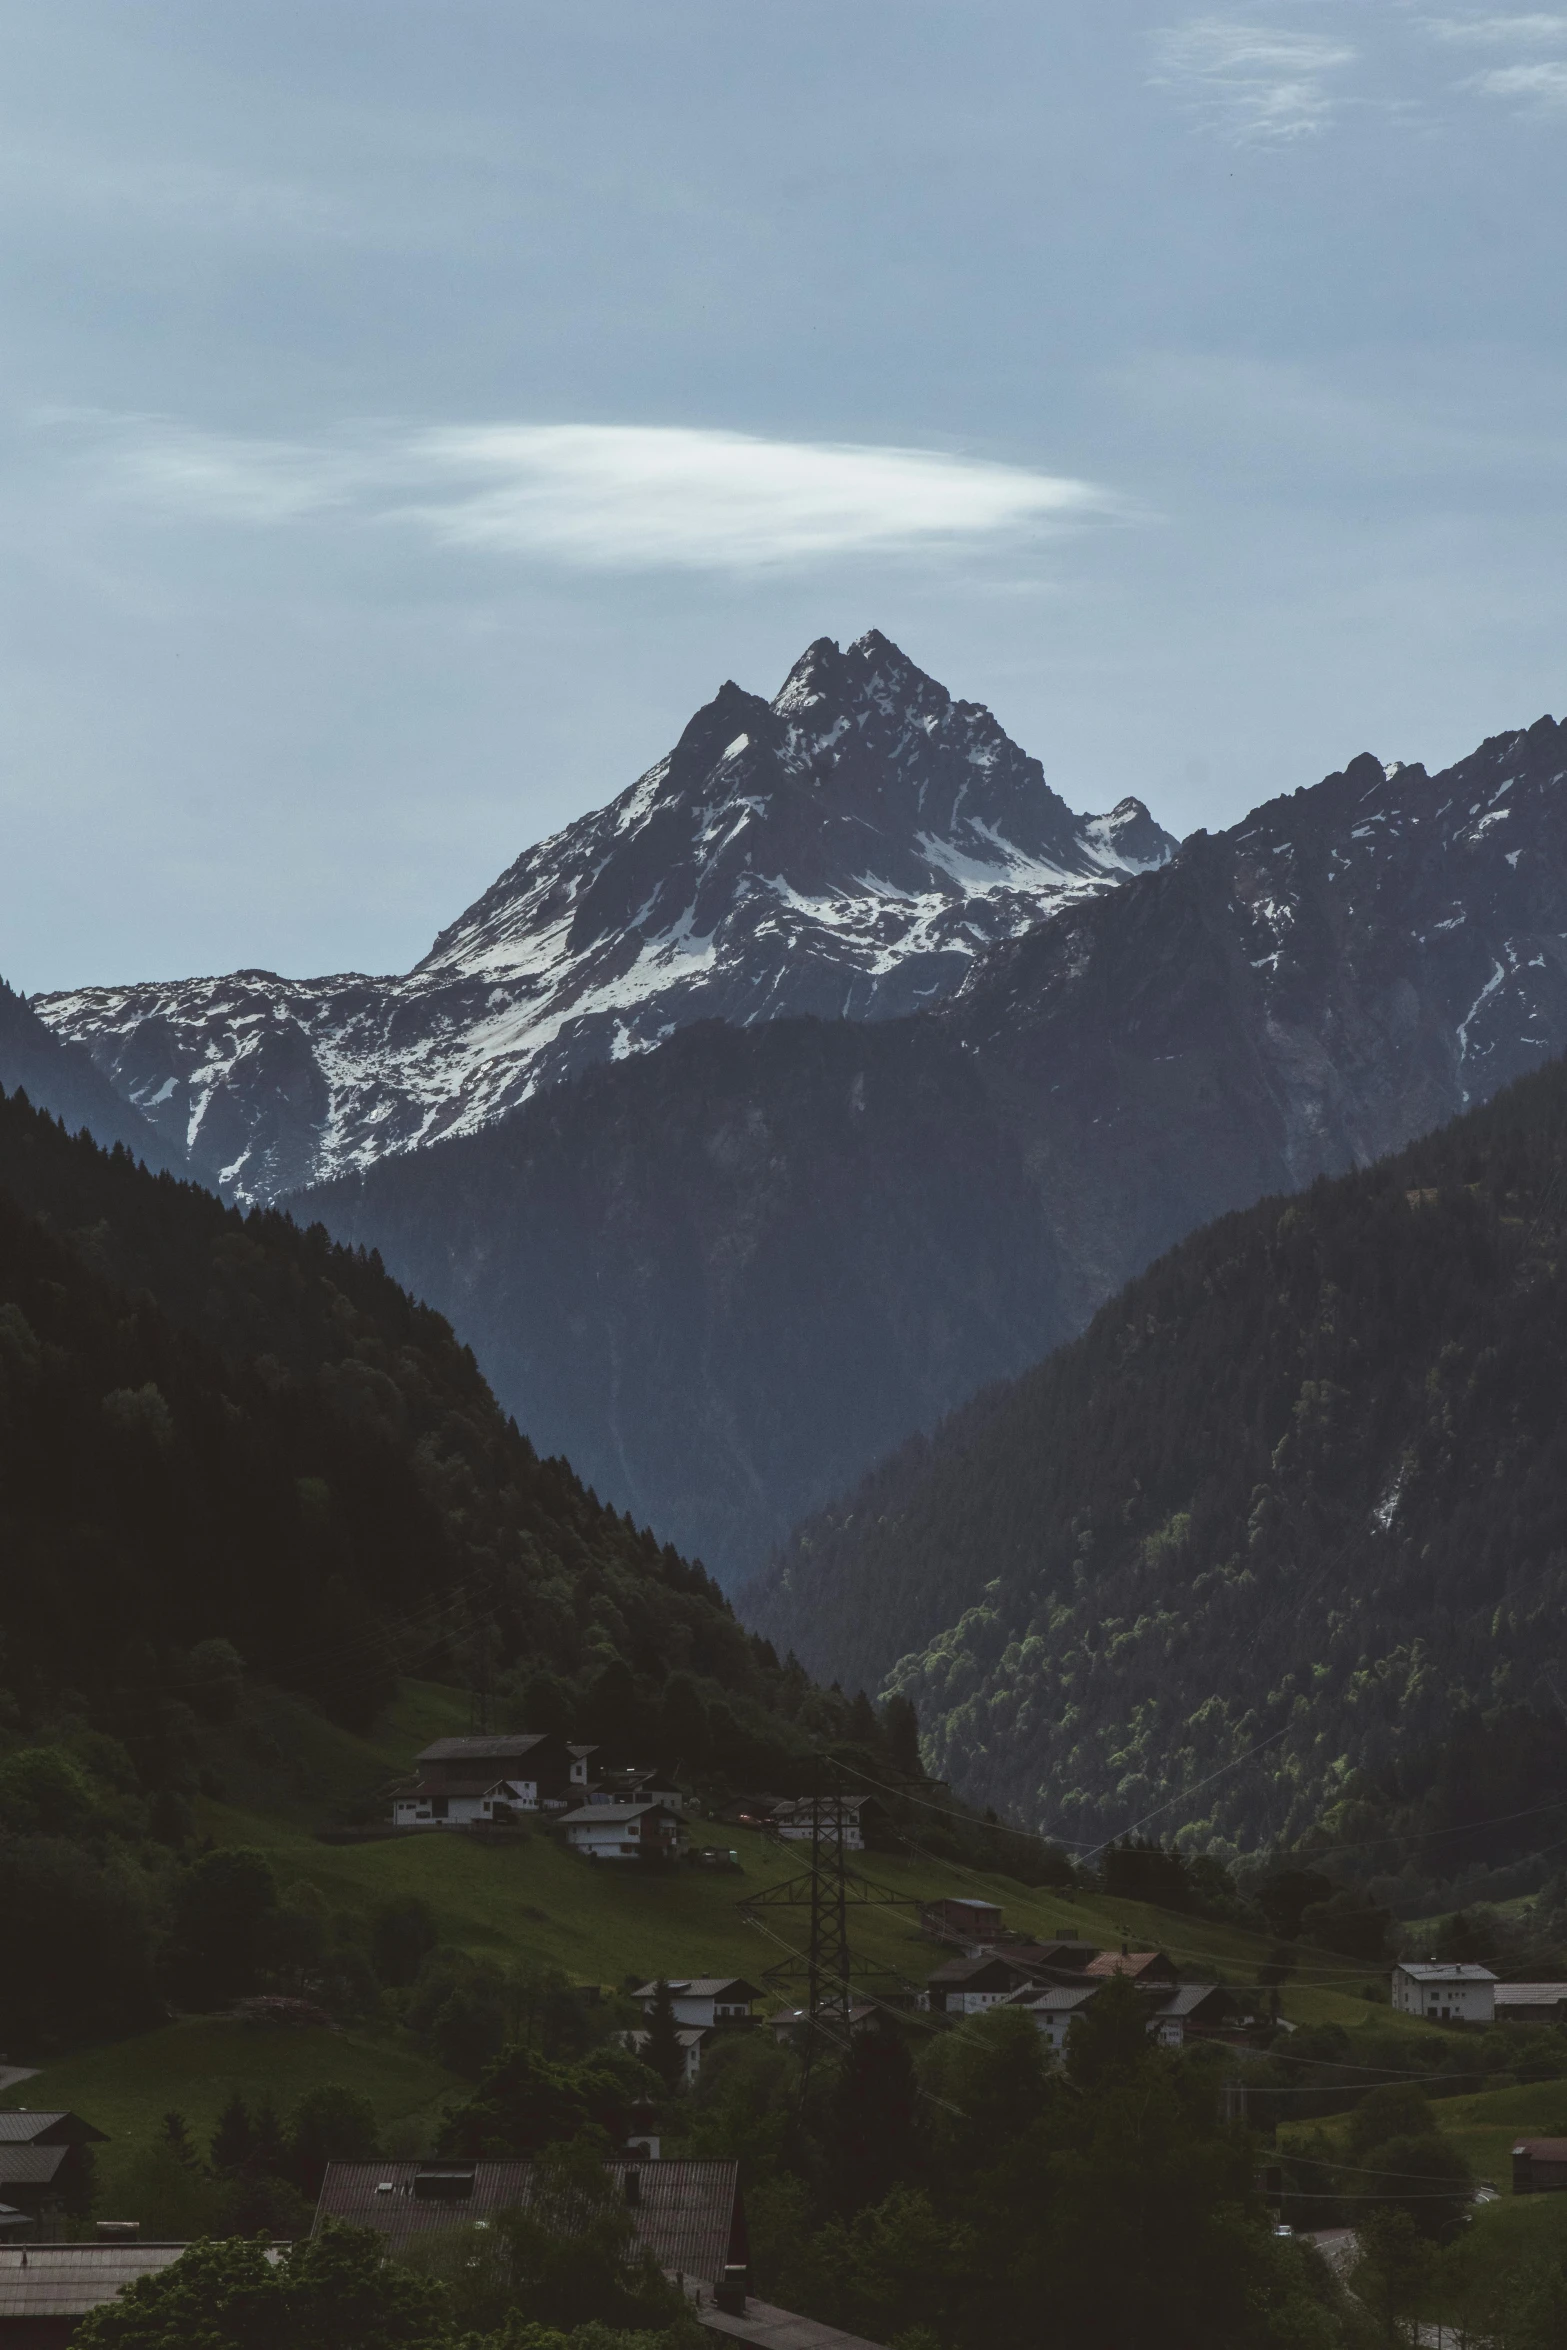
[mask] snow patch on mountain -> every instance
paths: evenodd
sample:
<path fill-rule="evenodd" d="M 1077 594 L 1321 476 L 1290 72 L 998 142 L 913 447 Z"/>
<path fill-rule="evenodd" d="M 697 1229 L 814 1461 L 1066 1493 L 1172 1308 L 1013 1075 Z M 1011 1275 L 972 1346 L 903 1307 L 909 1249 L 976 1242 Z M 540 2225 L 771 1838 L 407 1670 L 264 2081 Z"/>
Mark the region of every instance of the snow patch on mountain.
<path fill-rule="evenodd" d="M 1082 899 L 1167 862 L 1176 845 L 1135 799 L 1099 816 L 1074 815 L 985 707 L 957 701 L 875 631 L 844 650 L 825 638 L 807 649 L 771 703 L 728 683 L 691 721 L 675 748 L 613 801 L 532 847 L 441 935 L 413 972 L 394 978 L 350 973 L 298 982 L 265 972 L 73 991 L 38 1000 L 37 1010 L 57 1033 L 83 1043 L 119 1090 L 189 1151 L 198 1170 L 242 1198 L 264 1200 L 444 1137 L 481 1130 L 545 1087 L 594 1062 L 650 1051 L 686 1022 L 712 1016 L 743 1025 L 796 1013 L 875 1020 L 923 1008 L 956 992 L 980 953 Z"/>

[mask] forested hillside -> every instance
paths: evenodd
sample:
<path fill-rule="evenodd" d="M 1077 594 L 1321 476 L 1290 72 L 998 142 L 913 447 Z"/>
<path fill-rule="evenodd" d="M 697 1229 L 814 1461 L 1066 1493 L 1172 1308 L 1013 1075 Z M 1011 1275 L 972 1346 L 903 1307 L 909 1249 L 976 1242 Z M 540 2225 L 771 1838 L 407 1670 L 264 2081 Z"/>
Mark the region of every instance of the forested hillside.
<path fill-rule="evenodd" d="M 19 1095 L 0 1100 L 0 1538 L 7 1567 L 0 1602 L 0 1679 L 30 1722 L 80 1711 L 141 1749 L 152 1786 L 179 1707 L 217 1669 L 202 1644 L 227 1640 L 257 1673 L 307 1692 L 348 1723 L 370 1718 L 401 1668 L 471 1685 L 481 1673 L 522 1704 L 526 1676 L 547 1676 L 541 1702 L 580 1711 L 607 1670 L 626 1699 L 640 1686 L 654 1693 L 677 1668 L 722 1684 L 727 1700 L 763 1725 L 786 1682 L 765 1644 L 743 1632 L 703 1572 L 594 1499 L 562 1461 L 541 1460 L 504 1415 L 447 1323 L 400 1291 L 377 1262 L 271 1213 L 242 1216 L 204 1192 L 67 1133 Z"/>
<path fill-rule="evenodd" d="M 72 1131 L 85 1127 L 105 1146 L 121 1142 L 154 1167 L 184 1169 L 185 1159 L 176 1133 L 159 1133 L 133 1102 L 123 1097 L 98 1069 L 84 1046 L 56 1036 L 26 1000 L 0 979 L 0 1091 L 24 1089 L 32 1101 L 56 1113 Z"/>
<path fill-rule="evenodd" d="M 1551 1767 L 1500 1784 L 1485 1718 L 1521 1706 L 1503 1746 L 1550 1765 L 1545 1724 L 1567 1687 L 1567 1071 L 1559 1063 L 1380 1165 L 1222 1219 L 1171 1252 L 1103 1309 L 1085 1333 L 1019 1380 L 993 1390 L 801 1531 L 756 1610 L 759 1622 L 818 1626 L 812 1669 L 887 1683 L 917 1701 L 931 1759 L 970 1798 L 1004 1804 L 1052 1833 L 1090 1845 L 1157 1811 L 1160 1830 L 1247 1847 L 1323 1825 L 1337 1842 L 1366 1841 L 1394 1808 L 1414 1827 L 1430 1782 L 1457 1821 L 1528 1808 L 1532 1848 L 1554 1833 L 1538 1808 L 1563 1792 Z M 1487 1767 L 1453 1775 L 1451 1756 L 1468 1750 Z"/>

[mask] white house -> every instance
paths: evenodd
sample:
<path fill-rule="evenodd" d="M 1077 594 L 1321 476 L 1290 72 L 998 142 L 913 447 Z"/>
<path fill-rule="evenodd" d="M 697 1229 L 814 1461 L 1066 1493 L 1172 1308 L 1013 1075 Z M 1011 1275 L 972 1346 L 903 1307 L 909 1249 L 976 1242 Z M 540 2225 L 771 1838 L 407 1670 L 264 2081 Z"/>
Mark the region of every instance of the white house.
<path fill-rule="evenodd" d="M 1489 1968 L 1475 1964 L 1405 1962 L 1393 1968 L 1391 2000 L 1395 2010 L 1429 2020 L 1485 2024 L 1494 2023 L 1496 1977 Z"/>
<path fill-rule="evenodd" d="M 563 1808 L 586 1797 L 589 1760 L 595 1749 L 539 1733 L 445 1737 L 429 1744 L 416 1758 L 421 1777 L 413 1789 L 394 1799 L 393 1822 L 399 1826 L 466 1826 L 514 1813 Z"/>
<path fill-rule="evenodd" d="M 675 2021 L 681 2027 L 710 2029 L 722 2023 L 749 2023 L 753 2017 L 753 2003 L 763 1995 L 758 1988 L 742 1978 L 670 1979 L 668 1983 Z M 646 2014 L 652 2014 L 658 1987 L 656 1980 L 645 1983 L 633 1994 Z"/>
<path fill-rule="evenodd" d="M 769 1824 L 779 1837 L 787 1841 L 841 1843 L 844 1850 L 864 1850 L 862 1813 L 869 1798 L 858 1796 L 823 1796 L 817 1805 L 810 1797 L 782 1803 L 774 1807 Z"/>
<path fill-rule="evenodd" d="M 1009 2003 L 1028 2014 L 1053 2054 L 1059 2055 L 1064 2051 L 1071 2022 L 1098 1993 L 1100 1984 L 1078 1986 L 1050 1985 L 1038 1989 L 1026 1987 L 1016 1992 Z"/>
<path fill-rule="evenodd" d="M 1009 2001 L 1032 1980 L 1030 1971 L 993 1950 L 973 1958 L 954 1958 L 935 1970 L 928 1979 L 928 2002 L 933 2011 L 972 2016 Z"/>
<path fill-rule="evenodd" d="M 393 1825 L 447 1827 L 505 1820 L 514 1813 L 537 1811 L 539 1804 L 536 1783 L 503 1779 L 491 1783 L 449 1780 L 440 1785 L 423 1781 L 408 1794 L 394 1799 Z"/>
<path fill-rule="evenodd" d="M 560 1824 L 572 1849 L 594 1859 L 615 1861 L 634 1860 L 647 1853 L 673 1858 L 679 1851 L 682 1837 L 681 1822 L 660 1803 L 652 1802 L 631 1804 L 586 1804 L 566 1814 Z"/>

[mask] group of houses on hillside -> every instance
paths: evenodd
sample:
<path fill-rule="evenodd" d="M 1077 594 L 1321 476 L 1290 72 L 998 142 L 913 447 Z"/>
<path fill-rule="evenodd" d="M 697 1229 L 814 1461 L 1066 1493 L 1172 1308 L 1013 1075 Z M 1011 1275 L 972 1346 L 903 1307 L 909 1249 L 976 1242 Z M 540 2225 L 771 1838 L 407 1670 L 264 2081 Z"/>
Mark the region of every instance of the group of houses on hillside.
<path fill-rule="evenodd" d="M 417 1778 L 392 1798 L 392 1826 L 404 1830 L 500 1829 L 537 1816 L 559 1828 L 568 1846 L 591 1860 L 612 1862 L 681 1856 L 686 1850 L 686 1799 L 668 1774 L 652 1767 L 595 1768 L 599 1748 L 542 1732 L 443 1737 L 416 1756 Z M 785 1843 L 833 1842 L 847 1851 L 864 1850 L 866 1820 L 878 1812 L 874 1798 L 834 1794 L 817 1797 L 739 1797 L 718 1816 L 727 1823 L 754 1826 Z"/>
<path fill-rule="evenodd" d="M 684 1847 L 684 1797 L 664 1776 L 650 1768 L 589 1774 L 596 1748 L 541 1732 L 444 1737 L 424 1748 L 416 1758 L 418 1781 L 394 1797 L 391 1822 L 398 1828 L 435 1830 L 509 1826 L 527 1817 L 543 1815 L 561 1829 L 569 1846 L 591 1859 L 616 1861 L 678 1856 Z"/>
<path fill-rule="evenodd" d="M 1162 1951 L 1101 1951 L 1096 1944 L 1072 1939 L 1036 1942 L 1004 1934 L 1000 1911 L 990 1905 L 956 1900 L 928 1905 L 922 1916 L 927 1934 L 959 1947 L 900 1999 L 854 1997 L 848 2019 L 850 2029 L 872 2028 L 899 2008 L 956 2019 L 1012 2007 L 1027 2015 L 1054 2057 L 1063 2054 L 1072 2023 L 1113 1977 L 1130 1979 L 1145 2003 L 1148 2035 L 1167 2048 L 1213 2038 L 1249 2045 L 1263 2020 L 1256 2012 L 1258 1997 L 1214 1983 L 1182 1981 L 1174 1962 Z M 761 2016 L 764 1992 L 748 1979 L 713 1976 L 644 1981 L 633 1994 L 649 2020 L 662 1993 L 667 1993 L 687 2084 L 695 2081 L 715 2033 L 762 2024 L 781 2042 L 799 2044 L 811 2020 L 807 2010 L 796 2006 Z M 648 2045 L 648 2024 L 624 2034 L 625 2044 L 640 2054 Z"/>

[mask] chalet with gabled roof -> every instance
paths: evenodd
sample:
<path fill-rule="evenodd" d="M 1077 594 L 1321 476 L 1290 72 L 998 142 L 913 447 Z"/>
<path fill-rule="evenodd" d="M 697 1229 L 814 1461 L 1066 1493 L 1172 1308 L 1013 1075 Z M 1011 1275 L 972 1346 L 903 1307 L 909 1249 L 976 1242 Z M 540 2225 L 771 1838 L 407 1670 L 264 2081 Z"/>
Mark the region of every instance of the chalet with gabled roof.
<path fill-rule="evenodd" d="M 418 1754 L 419 1780 L 394 1799 L 393 1824 L 406 1827 L 450 1827 L 497 1823 L 521 1814 L 564 1810 L 585 1799 L 588 1788 L 588 1762 L 595 1749 L 548 1734 L 451 1736 L 433 1742 Z"/>

